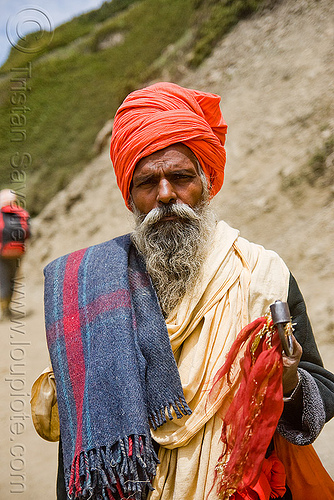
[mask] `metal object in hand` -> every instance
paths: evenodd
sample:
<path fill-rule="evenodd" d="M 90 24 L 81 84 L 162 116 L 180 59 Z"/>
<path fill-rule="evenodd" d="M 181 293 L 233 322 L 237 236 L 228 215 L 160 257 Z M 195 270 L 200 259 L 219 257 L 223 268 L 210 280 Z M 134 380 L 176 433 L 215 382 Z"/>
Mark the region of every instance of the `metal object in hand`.
<path fill-rule="evenodd" d="M 273 323 L 276 327 L 281 341 L 282 347 L 287 356 L 292 356 L 293 352 L 292 328 L 291 319 L 289 308 L 287 303 L 279 300 L 270 305 L 270 309 Z"/>

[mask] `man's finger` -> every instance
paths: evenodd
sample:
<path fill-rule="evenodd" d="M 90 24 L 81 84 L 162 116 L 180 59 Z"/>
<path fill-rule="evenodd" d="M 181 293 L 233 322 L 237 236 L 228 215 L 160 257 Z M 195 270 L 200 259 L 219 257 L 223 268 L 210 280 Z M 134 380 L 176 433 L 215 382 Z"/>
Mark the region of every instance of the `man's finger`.
<path fill-rule="evenodd" d="M 293 334 L 291 335 L 293 350 L 291 356 L 288 356 L 284 350 L 283 351 L 283 357 L 293 359 L 293 360 L 298 359 L 298 361 L 301 357 L 302 353 L 302 348 L 301 346 Z"/>

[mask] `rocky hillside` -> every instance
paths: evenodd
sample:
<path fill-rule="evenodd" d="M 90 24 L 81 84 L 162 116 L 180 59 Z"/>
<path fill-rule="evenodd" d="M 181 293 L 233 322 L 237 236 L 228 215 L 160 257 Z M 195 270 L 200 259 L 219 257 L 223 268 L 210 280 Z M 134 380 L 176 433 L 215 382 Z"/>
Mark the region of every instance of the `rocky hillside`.
<path fill-rule="evenodd" d="M 332 268 L 334 263 L 333 243 L 334 235 L 333 207 L 334 203 L 332 141 L 334 114 L 333 22 L 334 4 L 329 0 L 284 0 L 251 19 L 243 21 L 218 45 L 213 53 L 199 69 L 192 71 L 181 65 L 178 69 L 180 77 L 176 83 L 193 88 L 215 92 L 222 96 L 222 111 L 228 124 L 226 180 L 223 189 L 213 202 L 218 215 L 240 230 L 244 236 L 279 252 L 295 275 L 306 297 L 310 313 L 320 342 L 334 341 L 333 327 L 334 293 Z M 27 271 L 36 284 L 42 281 L 42 267 L 55 257 L 72 250 L 108 239 L 131 228 L 131 216 L 125 208 L 117 188 L 106 148 L 97 158 L 62 191 L 57 195 L 33 222 L 34 236 L 26 261 Z M 320 156 L 324 164 L 324 168 L 316 170 L 315 159 Z M 163 78 L 168 80 L 170 76 L 167 70 Z"/>

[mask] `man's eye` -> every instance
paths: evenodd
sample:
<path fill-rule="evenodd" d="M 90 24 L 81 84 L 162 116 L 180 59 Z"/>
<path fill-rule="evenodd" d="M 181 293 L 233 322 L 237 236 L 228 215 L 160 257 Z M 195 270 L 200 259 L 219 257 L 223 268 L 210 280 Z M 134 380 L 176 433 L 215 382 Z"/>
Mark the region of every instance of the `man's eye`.
<path fill-rule="evenodd" d="M 189 176 L 188 174 L 184 173 L 175 173 L 174 176 L 176 178 L 188 178 Z"/>
<path fill-rule="evenodd" d="M 177 180 L 188 180 L 192 178 L 190 175 L 184 174 L 177 174 L 173 177 Z"/>
<path fill-rule="evenodd" d="M 144 186 L 151 185 L 155 182 L 154 181 L 153 179 L 146 179 L 142 181 L 138 184 L 138 187 Z"/>

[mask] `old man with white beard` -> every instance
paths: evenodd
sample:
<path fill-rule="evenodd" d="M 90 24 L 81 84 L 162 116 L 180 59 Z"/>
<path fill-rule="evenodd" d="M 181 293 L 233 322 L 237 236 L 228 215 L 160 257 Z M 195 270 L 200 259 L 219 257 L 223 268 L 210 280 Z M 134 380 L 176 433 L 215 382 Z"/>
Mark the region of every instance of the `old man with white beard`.
<path fill-rule="evenodd" d="M 116 113 L 111 145 L 111 156 L 118 184 L 127 205 L 134 214 L 136 226 L 132 234 L 63 257 L 48 265 L 45 271 L 46 323 L 49 349 L 56 380 L 61 434 L 58 499 L 112 499 L 189 500 L 294 498 L 311 498 L 321 482 L 321 498 L 332 498 L 333 483 L 316 458 L 311 444 L 334 413 L 334 376 L 323 368 L 307 316 L 304 302 L 295 280 L 278 255 L 244 239 L 223 221 L 217 222 L 210 206 L 210 200 L 222 186 L 224 174 L 226 125 L 221 114 L 218 96 L 164 82 L 130 93 Z M 292 355 L 283 354 L 268 313 L 270 304 L 277 300 L 288 301 L 295 329 Z M 300 485 L 304 480 L 296 475 L 311 460 L 318 482 L 305 483 L 309 497 L 302 497 Z"/>

